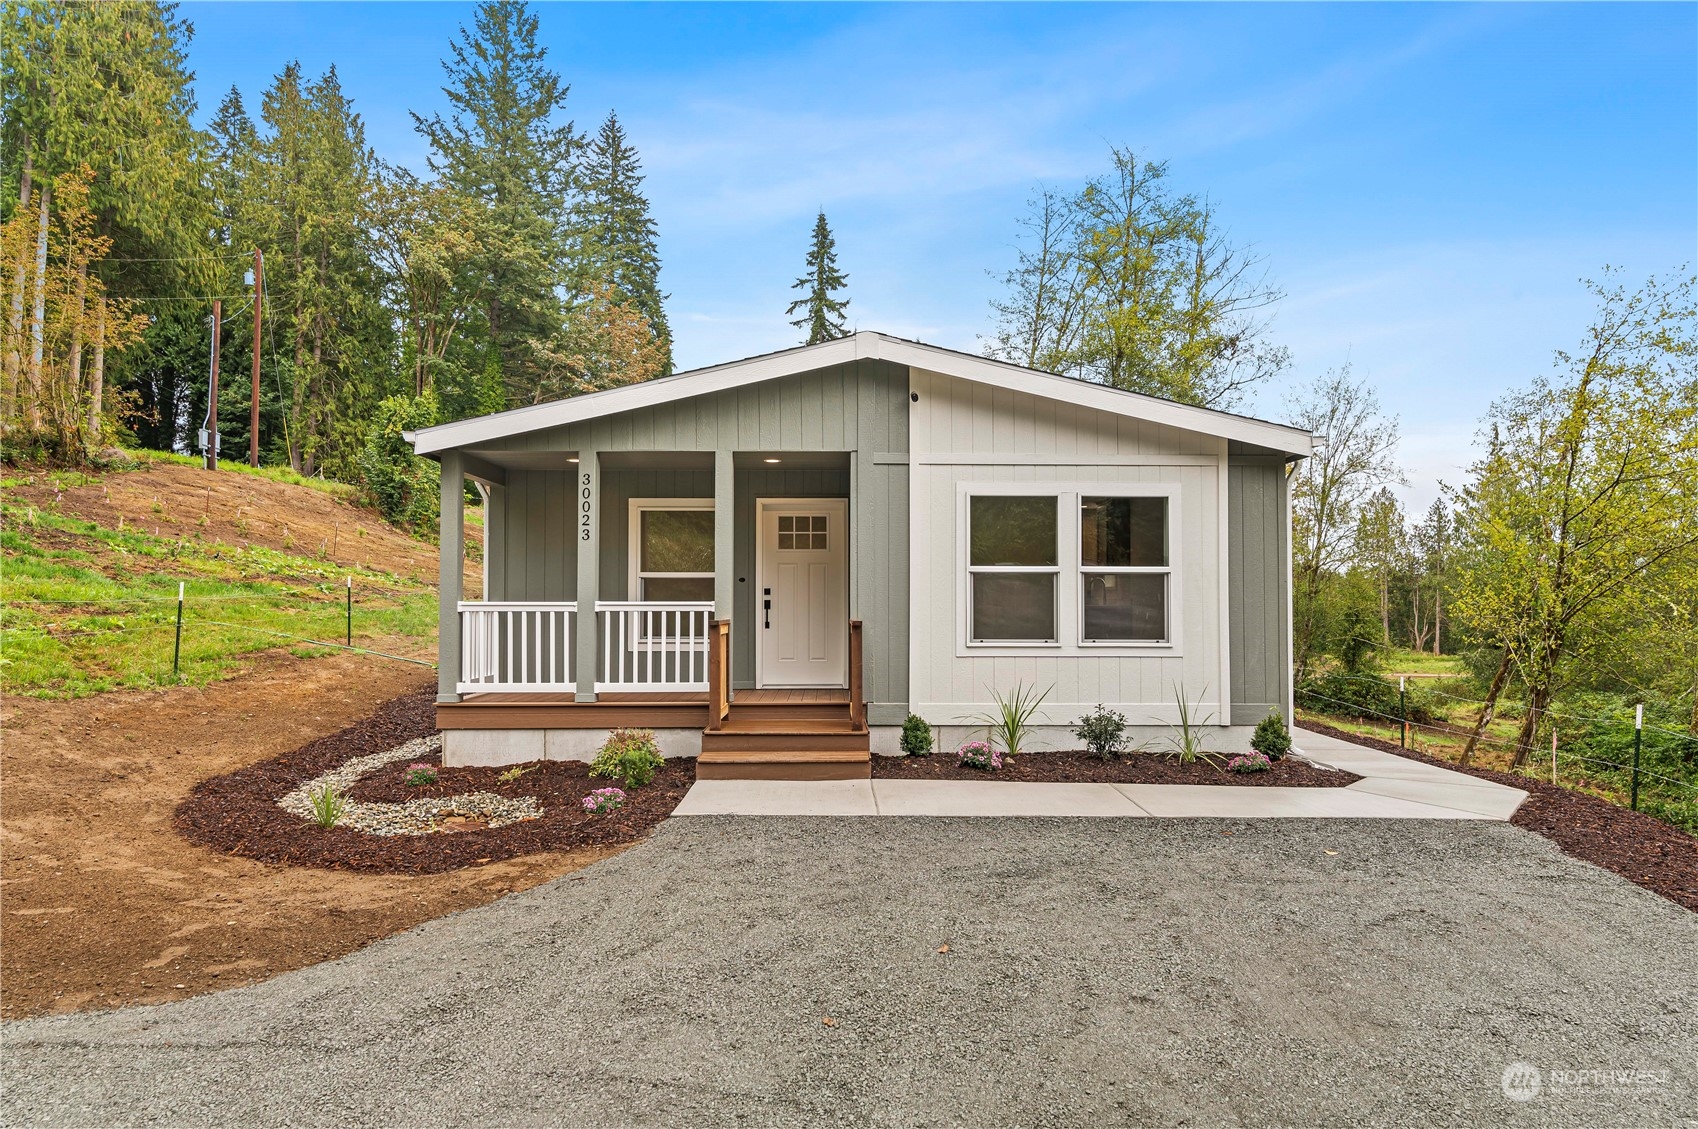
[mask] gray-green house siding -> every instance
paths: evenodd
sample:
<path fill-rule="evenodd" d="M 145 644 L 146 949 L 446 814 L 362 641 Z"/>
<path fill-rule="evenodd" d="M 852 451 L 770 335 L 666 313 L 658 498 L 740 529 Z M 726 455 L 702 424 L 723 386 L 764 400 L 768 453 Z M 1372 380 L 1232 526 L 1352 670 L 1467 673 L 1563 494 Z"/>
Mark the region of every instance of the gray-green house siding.
<path fill-rule="evenodd" d="M 620 454 L 638 452 L 704 453 L 722 450 L 754 453 L 842 453 L 841 465 L 798 469 L 738 467 L 735 474 L 735 567 L 738 578 L 733 605 L 733 679 L 741 687 L 754 684 L 753 598 L 754 508 L 757 497 L 846 497 L 850 499 L 850 616 L 864 621 L 864 667 L 873 724 L 899 724 L 908 709 L 908 369 L 886 361 L 860 360 L 753 386 L 699 396 L 578 424 L 516 436 L 475 447 L 473 453 L 570 452 L 616 456 L 601 468 L 597 523 L 600 600 L 628 598 L 628 500 L 637 497 L 712 497 L 713 470 L 632 468 L 615 465 Z M 573 469 L 508 470 L 506 487 L 492 491 L 492 505 L 501 504 L 500 543 L 490 546 L 490 599 L 563 600 L 576 599 L 576 547 L 572 539 Z"/>
<path fill-rule="evenodd" d="M 1284 461 L 1280 455 L 1232 454 L 1228 458 L 1228 610 L 1230 634 L 1231 724 L 1253 725 L 1274 710 L 1286 712 L 1290 673 L 1287 604 L 1290 581 L 1286 573 L 1288 529 L 1285 502 L 1286 479 Z"/>

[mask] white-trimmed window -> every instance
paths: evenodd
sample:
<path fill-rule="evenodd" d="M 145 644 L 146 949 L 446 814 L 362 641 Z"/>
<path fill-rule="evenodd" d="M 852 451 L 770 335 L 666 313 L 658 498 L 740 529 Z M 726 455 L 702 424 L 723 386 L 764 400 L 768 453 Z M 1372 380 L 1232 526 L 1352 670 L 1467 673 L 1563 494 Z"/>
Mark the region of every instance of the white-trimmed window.
<path fill-rule="evenodd" d="M 1174 483 L 1041 483 L 959 483 L 961 534 L 959 561 L 964 573 L 958 607 L 960 653 L 1016 655 L 1044 650 L 1075 654 L 1180 653 L 1183 564 L 1179 547 L 1180 488 Z"/>
<path fill-rule="evenodd" d="M 1169 596 L 1171 567 L 1169 514 L 1172 500 L 1166 496 L 1103 494 L 1081 494 L 1079 500 L 1080 644 L 1164 643 L 1170 640 Z"/>
<path fill-rule="evenodd" d="M 1058 640 L 1059 500 L 1056 495 L 994 494 L 975 494 L 968 498 L 968 602 L 969 640 L 975 643 L 1055 644 Z"/>
<path fill-rule="evenodd" d="M 630 500 L 630 599 L 654 602 L 708 602 L 714 600 L 714 506 L 712 498 Z"/>

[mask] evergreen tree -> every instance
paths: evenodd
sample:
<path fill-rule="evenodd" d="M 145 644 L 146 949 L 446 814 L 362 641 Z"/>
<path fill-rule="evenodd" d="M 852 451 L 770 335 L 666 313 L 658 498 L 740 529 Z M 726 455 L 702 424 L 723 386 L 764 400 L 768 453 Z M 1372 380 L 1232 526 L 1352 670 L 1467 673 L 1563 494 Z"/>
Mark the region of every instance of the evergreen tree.
<path fill-rule="evenodd" d="M 388 393 L 392 366 L 392 318 L 381 304 L 382 288 L 373 256 L 368 213 L 375 182 L 374 158 L 365 145 L 363 123 L 342 92 L 334 67 L 315 82 L 303 85 L 299 64 L 291 63 L 278 75 L 263 99 L 262 117 L 271 132 L 261 142 L 259 173 L 249 191 L 259 193 L 255 202 L 235 208 L 256 215 L 254 236 L 266 254 L 267 313 L 279 344 L 276 379 L 287 389 L 283 428 L 291 466 L 309 475 L 321 466 L 333 474 L 352 474 L 372 408 Z"/>
<path fill-rule="evenodd" d="M 652 335 L 665 357 L 663 373 L 671 371 L 671 338 L 658 281 L 660 265 L 655 224 L 649 212 L 649 203 L 641 190 L 643 178 L 637 152 L 629 143 L 615 113 L 611 113 L 589 144 L 580 175 L 580 194 L 573 250 L 575 298 L 587 301 L 600 283 L 609 286 L 616 298 L 630 304 L 647 320 Z"/>
<path fill-rule="evenodd" d="M 844 315 L 851 299 L 833 296 L 847 285 L 847 276 L 839 270 L 836 260 L 835 241 L 823 210 L 817 216 L 812 235 L 812 244 L 806 259 L 807 273 L 793 284 L 792 289 L 804 290 L 806 295 L 787 306 L 786 315 L 793 315 L 803 309 L 803 316 L 791 321 L 792 326 L 807 330 L 804 344 L 811 345 L 848 336 Z"/>
<path fill-rule="evenodd" d="M 466 367 L 495 372 L 522 394 L 512 402 L 529 401 L 522 391 L 539 379 L 536 351 L 563 323 L 557 291 L 575 154 L 580 142 L 571 122 L 555 123 L 570 90 L 546 64 L 546 50 L 536 43 L 538 20 L 522 0 L 487 0 L 478 7 L 472 32 L 462 26 L 443 65 L 449 84 L 442 88 L 452 107 L 450 117 L 413 115 L 416 129 L 432 145 L 431 168 L 452 190 L 482 203 L 488 210 L 487 234 L 476 266 L 484 276 L 482 322 L 474 344 L 487 355 Z M 474 345 L 470 333 L 462 341 Z"/>
<path fill-rule="evenodd" d="M 202 184 L 205 136 L 191 124 L 195 105 L 184 49 L 192 31 L 167 3 L 88 4 L 56 1 L 0 6 L 0 222 L 32 218 L 34 239 L 14 239 L 0 274 L 3 303 L 3 396 L 12 397 L 42 384 L 48 337 L 49 244 L 66 219 L 54 205 L 59 179 L 77 177 L 80 209 L 86 209 L 101 256 L 81 259 L 75 286 L 85 313 L 91 286 L 115 300 L 175 293 L 206 293 L 213 265 L 205 256 L 209 200 Z M 121 351 L 92 325 L 74 317 L 69 347 L 77 380 L 87 382 L 87 432 L 97 439 L 112 406 L 108 386 L 122 381 Z"/>

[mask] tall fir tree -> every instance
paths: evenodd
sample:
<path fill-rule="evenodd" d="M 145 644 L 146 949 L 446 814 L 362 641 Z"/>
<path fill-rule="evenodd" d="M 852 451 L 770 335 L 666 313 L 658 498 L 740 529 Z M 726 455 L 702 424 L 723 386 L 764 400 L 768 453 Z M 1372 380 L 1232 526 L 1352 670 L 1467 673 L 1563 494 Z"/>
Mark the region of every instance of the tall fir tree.
<path fill-rule="evenodd" d="M 61 217 L 54 200 L 59 178 L 75 177 L 103 256 L 80 262 L 78 290 L 86 295 L 91 284 L 116 299 L 172 293 L 206 293 L 213 280 L 205 239 L 211 221 L 203 178 L 206 138 L 192 123 L 195 103 L 185 51 L 193 30 L 168 3 L 91 4 L 49 0 L 0 7 L 0 223 L 31 216 L 35 236 L 12 247 L 0 278 L 4 301 L 0 396 L 13 397 L 40 382 L 46 336 L 46 290 L 24 285 L 26 277 L 46 282 L 48 245 Z M 102 432 L 114 400 L 106 389 L 125 380 L 120 351 L 109 356 L 98 324 L 75 331 L 68 345 L 77 358 L 77 377 L 88 384 L 88 432 Z"/>
<path fill-rule="evenodd" d="M 671 336 L 658 279 L 661 264 L 657 246 L 657 231 L 642 189 L 643 176 L 637 151 L 631 146 L 615 112 L 610 114 L 588 145 L 579 180 L 579 193 L 573 243 L 574 299 L 595 302 L 598 285 L 608 286 L 614 297 L 634 307 L 648 322 L 651 335 L 665 359 L 663 373 L 671 371 Z"/>
<path fill-rule="evenodd" d="M 787 316 L 804 310 L 802 317 L 793 319 L 790 324 L 806 331 L 804 344 L 811 345 L 848 336 L 844 313 L 851 300 L 835 296 L 847 286 L 847 276 L 837 267 L 835 242 L 823 210 L 817 216 L 812 235 L 812 243 L 806 259 L 807 273 L 794 283 L 792 289 L 805 290 L 805 296 L 791 303 L 786 310 Z"/>
<path fill-rule="evenodd" d="M 452 107 L 449 117 L 413 115 L 416 130 L 431 144 L 430 168 L 451 188 L 488 208 L 487 234 L 477 266 L 484 275 L 482 327 L 461 337 L 462 343 L 492 355 L 465 367 L 501 374 L 513 403 L 527 402 L 526 389 L 540 378 L 537 350 L 563 323 L 558 291 L 575 155 L 581 142 L 571 122 L 556 122 L 570 89 L 546 63 L 546 49 L 537 44 L 538 20 L 523 0 L 487 0 L 477 8 L 473 31 L 462 26 L 443 66 L 449 83 L 442 88 Z M 476 404 L 446 402 L 443 410 L 451 415 L 475 409 Z"/>

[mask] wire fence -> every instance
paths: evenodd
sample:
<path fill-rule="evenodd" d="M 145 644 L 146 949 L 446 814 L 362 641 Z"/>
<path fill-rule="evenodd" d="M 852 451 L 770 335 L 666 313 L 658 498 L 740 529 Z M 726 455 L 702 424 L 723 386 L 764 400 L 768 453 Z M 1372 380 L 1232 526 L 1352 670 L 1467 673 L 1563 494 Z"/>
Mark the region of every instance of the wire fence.
<path fill-rule="evenodd" d="M 1552 723 L 1552 742 L 1549 747 L 1491 734 L 1482 727 L 1477 732 L 1415 720 L 1399 685 L 1399 714 L 1364 702 L 1347 700 L 1324 693 L 1311 683 L 1298 688 L 1299 702 L 1313 702 L 1334 708 L 1314 712 L 1388 723 L 1408 740 L 1416 732 L 1461 741 L 1472 739 L 1476 745 L 1509 751 L 1523 764 L 1542 763 L 1549 748 L 1552 783 L 1561 784 L 1559 764 L 1582 765 L 1629 774 L 1632 805 L 1637 808 L 1640 783 L 1658 784 L 1689 796 L 1698 796 L 1698 783 L 1660 773 L 1640 763 L 1640 743 L 1646 734 L 1684 744 L 1698 744 L 1698 736 L 1644 723 L 1641 715 L 1633 720 L 1548 709 L 1539 712 Z M 1631 764 L 1564 747 L 1560 736 L 1564 725 L 1581 727 L 1582 733 L 1593 727 L 1634 730 L 1635 753 Z M 1327 677 L 1371 685 L 1383 692 L 1391 686 L 1385 678 L 1332 672 Z M 1423 686 L 1421 692 L 1484 710 L 1487 702 Z"/>
<path fill-rule="evenodd" d="M 97 597 L 93 599 L 55 601 L 31 600 L 37 607 L 54 607 L 66 611 L 77 610 L 83 619 L 130 615 L 121 609 L 132 608 L 148 622 L 133 624 L 108 624 L 84 630 L 55 630 L 54 625 L 6 623 L 4 633 L 8 636 L 39 636 L 57 641 L 165 629 L 171 630 L 171 681 L 181 681 L 185 637 L 193 644 L 193 628 L 199 624 L 262 635 L 303 645 L 371 656 L 436 669 L 437 662 L 354 645 L 356 590 L 351 575 L 344 584 L 319 586 L 318 590 L 211 594 L 190 594 L 186 582 L 179 582 L 178 595 Z M 304 601 L 312 611 L 333 608 L 343 613 L 343 641 L 337 642 L 251 624 L 188 614 L 196 605 L 266 604 L 269 610 L 287 610 L 287 605 Z"/>

